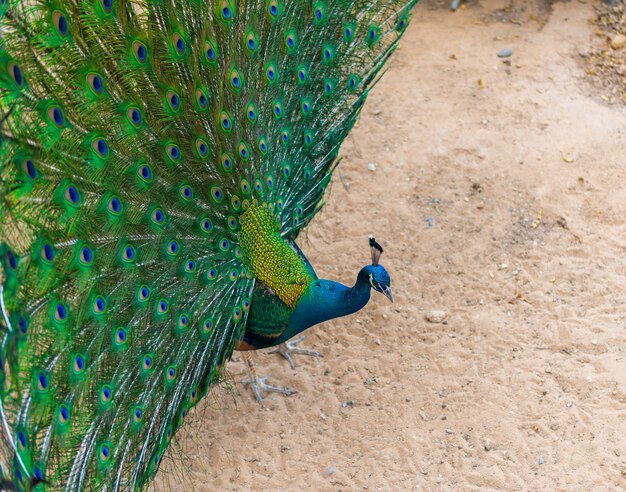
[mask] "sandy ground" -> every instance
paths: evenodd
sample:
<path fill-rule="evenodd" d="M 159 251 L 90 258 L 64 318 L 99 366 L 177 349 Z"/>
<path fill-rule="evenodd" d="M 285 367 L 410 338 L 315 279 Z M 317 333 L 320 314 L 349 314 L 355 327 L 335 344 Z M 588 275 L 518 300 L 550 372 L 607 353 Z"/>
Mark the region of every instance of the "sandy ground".
<path fill-rule="evenodd" d="M 371 95 L 357 128 L 343 147 L 343 156 L 327 205 L 300 244 L 321 276 L 352 284 L 360 267 L 368 262 L 367 234 L 374 233 L 385 247 L 384 264 L 390 272 L 397 302 L 392 305 L 378 294 L 361 313 L 308 330 L 304 344 L 325 353 L 323 360 L 299 356 L 295 372 L 277 354 L 256 353 L 258 372 L 300 392 L 293 397 L 269 396 L 262 410 L 241 382 L 245 375 L 240 355 L 228 366 L 233 388 L 218 388 L 199 407 L 159 475 L 156 490 L 617 490 L 626 488 L 626 112 L 625 108 L 606 105 L 586 82 L 579 52 L 594 43 L 592 1 L 555 2 L 552 13 L 540 9 L 521 23 L 502 22 L 497 13 L 508 1 L 471 2 L 454 14 L 427 1 L 418 6 L 411 25 L 386 76 Z M 425 313 L 435 308 L 447 312 L 447 324 L 426 322 Z M 509 66 L 495 55 L 505 46 L 514 49 Z"/>

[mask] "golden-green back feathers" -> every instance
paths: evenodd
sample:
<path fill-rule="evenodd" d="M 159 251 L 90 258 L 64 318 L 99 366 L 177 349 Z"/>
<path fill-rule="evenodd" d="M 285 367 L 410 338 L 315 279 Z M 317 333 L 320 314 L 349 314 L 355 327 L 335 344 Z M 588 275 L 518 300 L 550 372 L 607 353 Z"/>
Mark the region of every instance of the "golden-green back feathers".
<path fill-rule="evenodd" d="M 244 263 L 253 276 L 264 283 L 273 290 L 276 294 L 289 308 L 293 309 L 302 295 L 313 279 L 306 266 L 295 251 L 287 244 L 280 234 L 280 228 L 274 217 L 266 208 L 252 204 L 240 218 L 241 229 L 239 233 L 239 239 Z"/>

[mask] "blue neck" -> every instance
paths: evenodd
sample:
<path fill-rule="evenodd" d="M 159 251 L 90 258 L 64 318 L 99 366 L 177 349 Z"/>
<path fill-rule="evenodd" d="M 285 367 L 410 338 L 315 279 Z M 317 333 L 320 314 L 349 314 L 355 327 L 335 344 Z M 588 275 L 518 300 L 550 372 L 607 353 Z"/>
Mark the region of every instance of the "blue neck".
<path fill-rule="evenodd" d="M 299 301 L 291 317 L 289 327 L 280 338 L 279 343 L 287 340 L 313 325 L 335 318 L 351 314 L 363 308 L 370 299 L 369 266 L 366 266 L 360 271 L 355 284 L 352 288 L 330 280 L 319 280 L 312 283 Z"/>

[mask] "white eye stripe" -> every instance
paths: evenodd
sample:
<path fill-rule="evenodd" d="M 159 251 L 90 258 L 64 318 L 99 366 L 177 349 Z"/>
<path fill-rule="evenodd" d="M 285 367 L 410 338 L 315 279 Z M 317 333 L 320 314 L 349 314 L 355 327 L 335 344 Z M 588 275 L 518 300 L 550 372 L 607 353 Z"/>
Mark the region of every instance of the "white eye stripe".
<path fill-rule="evenodd" d="M 382 288 L 380 284 L 377 281 L 373 280 L 373 277 L 370 273 L 369 278 L 369 282 L 372 288 L 373 288 L 376 290 L 382 290 Z"/>

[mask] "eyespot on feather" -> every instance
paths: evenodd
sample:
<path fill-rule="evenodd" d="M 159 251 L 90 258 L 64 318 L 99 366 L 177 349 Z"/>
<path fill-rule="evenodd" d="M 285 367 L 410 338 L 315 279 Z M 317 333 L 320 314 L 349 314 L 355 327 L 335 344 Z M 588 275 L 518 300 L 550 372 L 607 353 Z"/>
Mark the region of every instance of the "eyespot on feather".
<path fill-rule="evenodd" d="M 177 371 L 175 366 L 170 366 L 165 369 L 165 378 L 167 382 L 171 382 L 175 380 Z"/>
<path fill-rule="evenodd" d="M 202 324 L 201 327 L 202 332 L 206 333 L 204 334 L 208 334 L 212 331 L 213 327 L 213 321 L 210 319 L 205 319 Z"/>
<path fill-rule="evenodd" d="M 219 117 L 219 123 L 221 127 L 225 132 L 230 133 L 232 130 L 233 125 L 231 116 L 225 111 L 221 111 Z"/>
<path fill-rule="evenodd" d="M 177 161 L 180 159 L 181 155 L 180 150 L 178 146 L 174 144 L 169 144 L 167 147 L 167 154 L 169 158 L 173 161 Z"/>
<path fill-rule="evenodd" d="M 9 62 L 7 65 L 7 71 L 9 75 L 18 88 L 22 88 L 24 84 L 24 80 L 22 72 L 19 66 L 13 62 Z"/>
<path fill-rule="evenodd" d="M 242 76 L 236 68 L 233 68 L 229 74 L 229 81 L 231 89 L 235 91 L 235 92 L 239 92 L 242 88 L 244 84 L 244 81 Z"/>
<path fill-rule="evenodd" d="M 95 138 L 92 142 L 92 148 L 96 153 L 99 157 L 104 158 L 108 156 L 109 151 L 108 146 L 104 139 L 100 138 Z"/>
<path fill-rule="evenodd" d="M 208 233 L 211 231 L 212 227 L 212 223 L 210 219 L 205 217 L 200 220 L 200 227 L 203 233 Z"/>
<path fill-rule="evenodd" d="M 221 188 L 217 186 L 212 186 L 210 190 L 212 199 L 217 203 L 221 203 L 223 199 L 223 192 Z"/>
<path fill-rule="evenodd" d="M 135 407 L 131 413 L 133 422 L 134 424 L 138 424 L 142 422 L 144 413 L 141 407 Z"/>
<path fill-rule="evenodd" d="M 277 100 L 273 102 L 273 112 L 276 119 L 280 119 L 282 116 L 283 109 L 282 104 L 280 100 Z"/>
<path fill-rule="evenodd" d="M 207 108 L 208 104 L 208 100 L 205 93 L 202 89 L 197 89 L 195 95 L 196 93 L 196 101 L 197 105 L 200 110 L 204 110 Z"/>
<path fill-rule="evenodd" d="M 148 54 L 147 48 L 145 44 L 139 40 L 135 40 L 132 45 L 132 52 L 133 56 L 138 63 L 144 64 L 147 58 Z"/>
<path fill-rule="evenodd" d="M 193 197 L 193 192 L 192 188 L 187 185 L 182 185 L 180 188 L 180 195 L 183 200 L 188 201 L 192 199 Z"/>
<path fill-rule="evenodd" d="M 184 264 L 184 268 L 185 272 L 190 273 L 191 273 L 195 272 L 196 268 L 196 262 L 192 259 L 187 259 Z"/>
<path fill-rule="evenodd" d="M 94 94 L 98 96 L 102 94 L 104 89 L 104 83 L 102 77 L 98 74 L 93 72 L 87 73 L 86 81 L 90 90 Z"/>
<path fill-rule="evenodd" d="M 105 466 L 109 464 L 111 456 L 111 448 L 109 443 L 102 443 L 104 444 L 100 444 L 99 448 L 98 455 L 99 462 L 101 466 Z"/>
<path fill-rule="evenodd" d="M 65 120 L 62 110 L 57 106 L 50 106 L 47 111 L 48 118 L 50 122 L 54 124 L 57 128 L 61 128 L 64 126 Z"/>
<path fill-rule="evenodd" d="M 201 138 L 197 138 L 195 142 L 196 151 L 198 155 L 198 157 L 203 158 L 207 156 L 208 154 L 208 150 L 209 150 L 207 142 Z"/>
<path fill-rule="evenodd" d="M 297 74 L 297 80 L 300 85 L 305 85 L 308 80 L 309 72 L 308 74 L 308 69 L 304 66 L 298 66 L 296 76 Z"/>
<path fill-rule="evenodd" d="M 113 394 L 113 392 L 112 388 L 108 385 L 103 385 L 100 391 L 99 392 L 99 400 L 101 404 L 106 404 L 110 402 L 112 398 Z"/>
<path fill-rule="evenodd" d="M 107 14 L 111 13 L 113 4 L 113 0 L 100 0 L 100 5 L 103 11 Z"/>
<path fill-rule="evenodd" d="M 151 371 L 153 367 L 154 363 L 154 362 L 152 354 L 147 354 L 142 357 L 141 362 L 141 366 L 143 371 L 146 372 Z"/>
<path fill-rule="evenodd" d="M 57 420 L 58 424 L 64 427 L 68 422 L 70 419 L 70 410 L 68 406 L 64 404 L 62 404 L 58 407 L 57 412 Z"/>
<path fill-rule="evenodd" d="M 242 193 L 246 195 L 250 194 L 251 190 L 250 184 L 247 179 L 242 179 L 240 182 L 240 189 Z"/>
<path fill-rule="evenodd" d="M 140 128 L 142 121 L 142 116 L 140 110 L 136 107 L 130 107 L 127 109 L 126 114 L 128 120 L 134 128 Z"/>
<path fill-rule="evenodd" d="M 79 375 L 83 373 L 86 367 L 85 357 L 81 354 L 76 354 L 73 361 L 72 366 L 72 371 L 75 375 Z"/>
<path fill-rule="evenodd" d="M 225 171 L 229 172 L 233 170 L 233 160 L 229 153 L 224 152 L 221 157 L 221 161 L 222 167 Z"/>
<path fill-rule="evenodd" d="M 21 163 L 22 171 L 32 180 L 36 178 L 37 176 L 37 171 L 34 164 L 33 160 L 29 158 L 24 158 Z"/>
<path fill-rule="evenodd" d="M 247 161 L 250 156 L 250 150 L 248 146 L 243 142 L 242 141 L 239 145 L 238 152 L 239 150 L 239 156 L 240 156 L 242 160 Z"/>
<path fill-rule="evenodd" d="M 274 20 L 278 18 L 282 10 L 280 5 L 277 0 L 269 0 L 267 3 L 267 11 L 270 18 L 270 19 Z"/>
<path fill-rule="evenodd" d="M 317 2 L 313 4 L 314 10 L 314 24 L 319 25 L 323 25 L 326 20 L 326 7 L 324 2 Z"/>
<path fill-rule="evenodd" d="M 133 246 L 126 244 L 122 249 L 121 253 L 121 257 L 123 262 L 128 263 L 132 262 L 134 259 L 136 254 L 134 249 Z"/>
<path fill-rule="evenodd" d="M 172 45 L 174 49 L 175 52 L 180 56 L 182 56 L 185 52 L 187 44 L 183 38 L 179 33 L 175 33 L 172 37 Z"/>
<path fill-rule="evenodd" d="M 101 296 L 97 296 L 94 300 L 93 304 L 92 305 L 92 310 L 95 315 L 103 314 L 106 308 L 106 303 L 105 299 Z"/>
<path fill-rule="evenodd" d="M 204 45 L 204 49 L 205 61 L 210 64 L 214 64 L 217 59 L 218 52 L 216 44 L 212 41 L 207 39 Z"/>
<path fill-rule="evenodd" d="M 115 333 L 114 340 L 116 347 L 120 348 L 125 346 L 127 342 L 127 334 L 126 330 L 122 327 L 119 327 L 114 330 Z"/>
<path fill-rule="evenodd" d="M 172 111 L 177 112 L 180 108 L 180 100 L 179 96 L 176 92 L 172 90 L 168 90 L 166 95 L 166 99 L 169 107 Z"/>
<path fill-rule="evenodd" d="M 137 175 L 142 181 L 146 183 L 150 183 L 151 182 L 153 178 L 153 174 L 151 168 L 146 164 L 142 164 L 137 167 Z"/>
<path fill-rule="evenodd" d="M 44 372 L 40 372 L 37 376 L 37 390 L 41 393 L 45 393 L 48 391 L 49 387 L 49 380 L 48 375 Z M 25 443 L 24 446 L 25 448 Z"/>
<path fill-rule="evenodd" d="M 79 261 L 82 265 L 87 266 L 91 266 L 93 263 L 93 254 L 91 250 L 88 246 L 85 246 L 80 249 L 79 257 Z"/>
<path fill-rule="evenodd" d="M 247 49 L 251 54 L 255 52 L 258 46 L 258 39 L 254 31 L 248 31 L 246 35 L 245 45 Z"/>
<path fill-rule="evenodd" d="M 286 49 L 288 53 L 293 53 L 297 48 L 297 40 L 298 42 L 296 31 L 292 29 L 292 30 L 287 31 L 285 34 L 284 40 Z"/>
<path fill-rule="evenodd" d="M 68 35 L 68 24 L 66 16 L 62 13 L 57 10 L 53 12 L 52 17 L 53 23 L 56 30 L 59 35 L 64 38 Z"/>
<path fill-rule="evenodd" d="M 256 107 L 253 103 L 249 103 L 246 109 L 246 114 L 248 119 L 252 124 L 256 123 L 257 119 L 257 112 Z"/>
<path fill-rule="evenodd" d="M 234 15 L 234 11 L 233 7 L 227 0 L 223 0 L 219 6 L 219 15 L 222 20 L 229 23 L 233 20 Z"/>
<path fill-rule="evenodd" d="M 144 285 L 141 285 L 137 292 L 137 299 L 141 302 L 143 302 L 149 299 L 150 295 L 150 290 L 148 286 Z"/>

